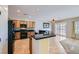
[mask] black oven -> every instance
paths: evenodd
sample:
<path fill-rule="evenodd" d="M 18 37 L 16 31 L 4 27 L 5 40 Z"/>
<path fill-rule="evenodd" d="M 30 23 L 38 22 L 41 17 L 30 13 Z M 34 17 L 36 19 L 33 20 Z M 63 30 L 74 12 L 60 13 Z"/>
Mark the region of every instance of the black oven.
<path fill-rule="evenodd" d="M 27 37 L 27 32 L 25 31 L 21 31 L 20 35 L 20 39 L 26 39 Z"/>
<path fill-rule="evenodd" d="M 27 29 L 27 24 L 20 24 L 20 29 L 21 27 L 20 34 L 21 32 L 20 37 L 20 39 L 26 39 L 27 38 L 27 34 L 26 27 Z"/>

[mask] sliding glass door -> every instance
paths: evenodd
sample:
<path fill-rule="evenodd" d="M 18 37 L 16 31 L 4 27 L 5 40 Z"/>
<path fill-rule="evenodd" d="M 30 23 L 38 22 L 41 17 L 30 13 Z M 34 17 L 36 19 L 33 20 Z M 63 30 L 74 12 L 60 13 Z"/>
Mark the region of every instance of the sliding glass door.
<path fill-rule="evenodd" d="M 74 23 L 75 27 L 74 25 L 75 32 L 74 35 L 75 33 L 75 38 L 78 39 L 79 39 L 79 20 L 75 21 Z"/>
<path fill-rule="evenodd" d="M 75 34 L 79 34 L 79 21 L 75 21 Z"/>
<path fill-rule="evenodd" d="M 55 26 L 55 32 L 57 35 L 61 35 L 66 36 L 66 23 L 64 22 L 59 22 L 61 23 L 56 23 Z"/>

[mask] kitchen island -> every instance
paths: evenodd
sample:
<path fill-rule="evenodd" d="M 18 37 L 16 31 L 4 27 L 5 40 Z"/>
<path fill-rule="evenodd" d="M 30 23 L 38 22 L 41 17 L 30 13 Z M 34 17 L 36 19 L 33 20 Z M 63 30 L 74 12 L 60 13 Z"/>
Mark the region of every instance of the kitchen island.
<path fill-rule="evenodd" d="M 37 34 L 37 36 L 36 34 L 34 38 L 37 40 L 43 39 L 46 38 L 55 37 L 57 35 L 53 34 L 46 35 L 42 34 Z"/>
<path fill-rule="evenodd" d="M 61 44 L 58 40 L 59 38 L 56 36 L 52 36 L 48 35 L 47 38 L 45 35 L 43 38 L 41 34 L 38 38 L 33 38 L 32 41 L 32 53 L 35 54 L 66 54 L 66 52 L 64 48 L 63 48 Z"/>

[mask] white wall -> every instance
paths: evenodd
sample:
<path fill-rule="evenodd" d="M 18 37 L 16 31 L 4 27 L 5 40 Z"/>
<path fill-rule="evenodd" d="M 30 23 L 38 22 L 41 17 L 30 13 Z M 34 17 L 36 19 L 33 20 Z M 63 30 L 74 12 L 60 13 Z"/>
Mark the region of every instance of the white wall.
<path fill-rule="evenodd" d="M 38 30 L 47 30 L 51 31 L 51 22 L 49 21 L 37 20 L 35 20 L 35 31 L 38 32 L 40 31 Z M 43 23 L 46 23 L 44 22 L 49 23 L 50 23 L 49 28 L 43 28 Z"/>
<path fill-rule="evenodd" d="M 3 47 L 5 51 L 7 49 L 7 46 L 6 45 L 9 45 L 7 43 L 8 42 L 8 13 L 7 10 L 4 9 L 4 6 L 0 6 L 1 7 L 0 10 L 1 10 L 1 15 L 0 15 L 0 38 L 1 38 L 1 42 L 0 42 L 0 53 L 3 53 L 2 49 L 3 50 Z M 7 8 L 7 7 L 6 8 Z M 6 47 L 5 46 L 6 46 Z M 5 48 L 4 47 L 5 47 Z"/>

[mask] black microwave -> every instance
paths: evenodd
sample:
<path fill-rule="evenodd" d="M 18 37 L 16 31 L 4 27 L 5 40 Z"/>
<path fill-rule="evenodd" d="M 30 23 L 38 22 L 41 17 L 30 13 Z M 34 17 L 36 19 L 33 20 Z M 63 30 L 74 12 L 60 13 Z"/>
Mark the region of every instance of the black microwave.
<path fill-rule="evenodd" d="M 20 27 L 23 28 L 27 28 L 27 24 L 20 24 Z"/>

